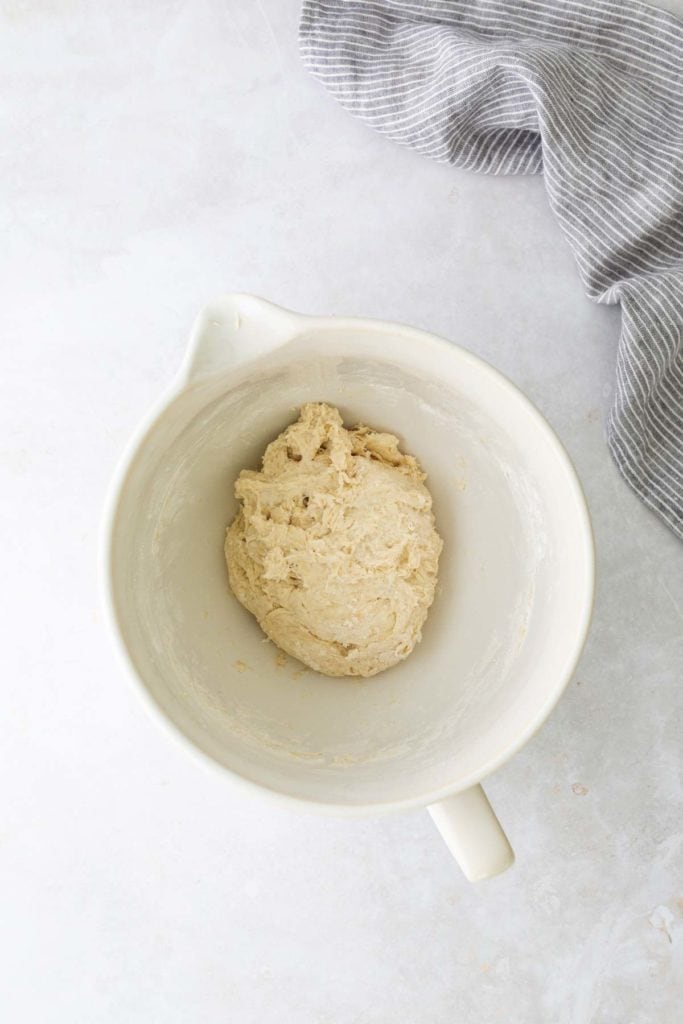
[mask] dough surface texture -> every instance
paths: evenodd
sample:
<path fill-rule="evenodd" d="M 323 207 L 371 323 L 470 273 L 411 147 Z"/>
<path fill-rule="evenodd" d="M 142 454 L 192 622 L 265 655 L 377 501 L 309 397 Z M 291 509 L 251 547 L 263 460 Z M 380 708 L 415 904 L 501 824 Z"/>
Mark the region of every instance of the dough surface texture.
<path fill-rule="evenodd" d="M 345 430 L 339 410 L 329 405 L 313 402 L 302 407 L 300 417 L 266 448 L 260 471 L 242 470 L 235 484 L 235 494 L 242 507 L 227 531 L 225 552 L 231 588 L 240 602 L 254 615 L 265 633 L 278 647 L 311 668 L 329 676 L 372 676 L 407 657 L 421 638 L 421 629 L 434 598 L 442 541 L 436 531 L 431 496 L 424 483 L 425 475 L 414 458 L 400 451 L 397 437 L 362 426 Z"/>

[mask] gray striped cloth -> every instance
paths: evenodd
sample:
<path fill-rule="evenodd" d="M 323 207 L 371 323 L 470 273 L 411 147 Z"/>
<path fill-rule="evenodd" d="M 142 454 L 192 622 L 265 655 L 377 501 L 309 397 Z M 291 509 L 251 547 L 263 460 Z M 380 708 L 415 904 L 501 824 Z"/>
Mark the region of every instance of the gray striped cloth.
<path fill-rule="evenodd" d="M 681 537 L 683 530 L 683 24 L 670 14 L 629 0 L 367 0 L 305 0 L 299 39 L 306 66 L 347 109 L 399 143 L 456 166 L 486 173 L 544 173 L 549 200 L 572 249 L 587 293 L 597 302 L 622 304 L 622 327 L 617 359 L 615 398 L 608 422 L 609 447 L 620 470 L 635 491 Z"/>

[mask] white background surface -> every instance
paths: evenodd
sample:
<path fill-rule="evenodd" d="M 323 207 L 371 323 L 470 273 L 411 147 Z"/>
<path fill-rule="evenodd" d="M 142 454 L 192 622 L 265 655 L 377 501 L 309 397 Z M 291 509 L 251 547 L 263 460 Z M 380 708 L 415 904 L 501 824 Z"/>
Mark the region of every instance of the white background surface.
<path fill-rule="evenodd" d="M 303 72 L 296 50 L 296 2 L 29 2 L 8 0 L 0 7 L 0 238 L 2 628 L 0 883 L 0 1017 L 7 1022 L 239 1022 L 243 1024 L 495 1024 L 675 1024 L 683 996 L 683 808 L 680 772 L 683 563 L 680 545 L 623 484 L 607 455 L 602 426 L 611 396 L 619 313 L 585 300 L 567 247 L 547 208 L 542 179 L 491 179 L 463 174 L 395 147 L 350 118 Z M 227 289 L 252 291 L 302 311 L 402 319 L 457 340 L 500 367 L 538 403 L 569 449 L 585 484 L 596 531 L 599 582 L 593 631 L 578 674 L 545 729 L 487 786 L 519 856 L 514 870 L 473 888 L 461 876 L 424 812 L 352 822 L 301 816 L 244 795 L 234 784 L 197 766 L 155 727 L 128 686 L 103 627 L 95 581 L 98 526 L 106 487 L 125 440 L 177 368 L 192 319 L 204 301 Z"/>

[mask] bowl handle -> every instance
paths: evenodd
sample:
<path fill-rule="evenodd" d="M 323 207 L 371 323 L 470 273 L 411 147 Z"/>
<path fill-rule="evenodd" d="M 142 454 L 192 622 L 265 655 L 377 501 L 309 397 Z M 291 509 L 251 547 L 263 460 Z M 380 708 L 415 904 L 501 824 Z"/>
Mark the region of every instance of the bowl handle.
<path fill-rule="evenodd" d="M 252 295 L 232 294 L 221 297 L 210 303 L 200 312 L 194 324 L 187 352 L 181 370 L 181 377 L 188 383 L 202 377 L 247 363 L 278 348 L 299 332 L 305 318 Z"/>
<path fill-rule="evenodd" d="M 506 870 L 514 861 L 514 853 L 481 785 L 476 785 L 464 791 L 428 807 L 431 816 L 446 843 L 468 880 L 474 882 L 494 876 Z"/>

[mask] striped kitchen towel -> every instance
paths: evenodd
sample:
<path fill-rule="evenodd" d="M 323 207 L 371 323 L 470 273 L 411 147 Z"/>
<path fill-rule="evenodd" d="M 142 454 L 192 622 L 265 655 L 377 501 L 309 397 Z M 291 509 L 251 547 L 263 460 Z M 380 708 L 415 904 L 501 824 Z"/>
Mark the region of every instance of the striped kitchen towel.
<path fill-rule="evenodd" d="M 683 529 L 683 24 L 670 14 L 629 0 L 305 0 L 300 31 L 301 50 L 307 67 L 346 108 L 398 142 L 459 167 L 490 173 L 544 173 L 550 203 L 573 251 L 586 292 L 598 302 L 622 304 L 622 326 L 617 359 L 615 398 L 608 422 L 608 444 L 620 471 L 638 494 L 681 537 Z"/>

